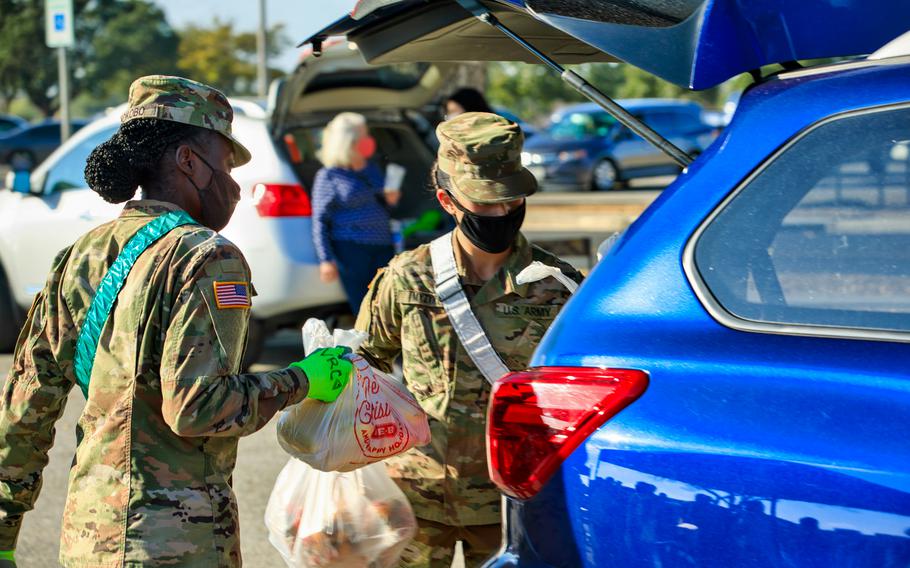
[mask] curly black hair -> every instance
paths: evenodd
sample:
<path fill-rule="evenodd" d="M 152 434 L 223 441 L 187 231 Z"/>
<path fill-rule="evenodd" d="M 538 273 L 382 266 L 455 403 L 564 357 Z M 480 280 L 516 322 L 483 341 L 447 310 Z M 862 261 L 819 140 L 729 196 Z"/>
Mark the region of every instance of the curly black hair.
<path fill-rule="evenodd" d="M 153 186 L 161 179 L 160 163 L 167 149 L 182 142 L 195 140 L 201 142 L 200 138 L 208 135 L 210 131 L 199 127 L 153 118 L 139 118 L 121 125 L 118 131 L 107 141 L 96 147 L 88 157 L 84 173 L 89 186 L 107 202 L 120 203 L 131 199 L 139 186 Z"/>

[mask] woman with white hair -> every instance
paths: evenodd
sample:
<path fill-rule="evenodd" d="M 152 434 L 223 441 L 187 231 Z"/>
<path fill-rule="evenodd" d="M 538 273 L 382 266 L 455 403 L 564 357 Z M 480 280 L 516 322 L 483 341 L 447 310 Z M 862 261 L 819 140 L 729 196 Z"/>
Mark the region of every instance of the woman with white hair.
<path fill-rule="evenodd" d="M 369 134 L 365 118 L 357 113 L 346 112 L 338 115 L 327 125 L 322 136 L 321 158 L 324 166 L 316 175 L 313 188 L 313 236 L 320 263 L 320 277 L 325 282 L 331 282 L 340 277 L 353 313 L 357 312 L 371 280 L 379 268 L 385 266 L 394 254 L 394 250 L 387 207 L 396 205 L 400 197 L 400 191 L 384 191 L 384 175 L 369 160 L 376 151 L 376 142 Z"/>

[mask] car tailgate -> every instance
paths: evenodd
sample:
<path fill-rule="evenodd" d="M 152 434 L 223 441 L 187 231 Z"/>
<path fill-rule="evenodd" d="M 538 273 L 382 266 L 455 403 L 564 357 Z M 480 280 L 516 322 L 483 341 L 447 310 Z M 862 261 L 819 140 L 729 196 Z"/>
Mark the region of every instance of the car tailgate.
<path fill-rule="evenodd" d="M 490 10 L 500 21 L 558 63 L 623 60 L 681 86 L 696 89 L 709 88 L 736 75 L 769 64 L 819 58 L 869 54 L 905 31 L 910 17 L 910 3 L 905 0 L 815 0 L 799 2 L 788 0 L 543 0 L 483 0 L 477 3 Z M 331 34 L 343 34 L 357 43 L 369 62 L 497 60 L 502 61 L 537 61 L 532 55 L 493 28 L 476 19 L 455 0 L 374 0 L 362 3 L 352 13 L 306 41 L 320 40 Z"/>

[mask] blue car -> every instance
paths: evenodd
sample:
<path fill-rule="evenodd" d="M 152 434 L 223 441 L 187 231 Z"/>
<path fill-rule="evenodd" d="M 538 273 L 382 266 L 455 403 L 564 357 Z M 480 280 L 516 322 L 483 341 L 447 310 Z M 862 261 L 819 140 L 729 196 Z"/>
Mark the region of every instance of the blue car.
<path fill-rule="evenodd" d="M 535 174 L 543 190 L 584 190 L 607 191 L 626 187 L 632 179 L 679 174 L 680 167 L 670 158 L 633 133 L 595 103 L 569 105 L 552 115 L 550 127 L 526 143 L 522 157 L 524 165 Z M 719 129 L 707 123 L 704 118 L 705 111 L 699 104 L 691 101 L 668 99 L 619 99 L 619 103 L 634 116 L 647 124 L 689 154 L 698 154 L 712 142 Z"/>
<path fill-rule="evenodd" d="M 503 547 L 486 567 L 910 567 L 910 34 L 910 4 L 901 0 L 820 0 L 812 2 L 773 2 L 754 0 L 612 0 L 439 1 L 435 2 L 380 2 L 381 7 L 340 21 L 332 28 L 356 41 L 369 60 L 387 62 L 439 58 L 533 60 L 514 38 L 490 30 L 490 15 L 560 64 L 621 59 L 684 87 L 704 89 L 748 71 L 756 83 L 744 92 L 729 126 L 612 246 L 550 328 L 527 371 L 506 375 L 495 384 L 487 418 L 490 475 L 505 494 Z M 796 61 L 860 55 L 838 63 L 804 67 Z"/>

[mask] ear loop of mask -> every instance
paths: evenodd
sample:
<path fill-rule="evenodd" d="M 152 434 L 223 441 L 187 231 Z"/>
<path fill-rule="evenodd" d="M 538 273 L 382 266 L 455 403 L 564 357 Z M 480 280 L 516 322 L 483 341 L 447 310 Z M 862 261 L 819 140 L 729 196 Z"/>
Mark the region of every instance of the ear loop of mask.
<path fill-rule="evenodd" d="M 191 152 L 203 162 L 210 170 L 211 175 L 209 181 L 204 188 L 200 188 L 195 182 L 190 175 L 185 174 L 188 179 L 200 195 L 200 199 L 202 198 L 202 194 L 203 190 L 209 190 L 211 185 L 214 180 L 215 176 L 215 169 L 197 152 L 191 148 Z"/>

